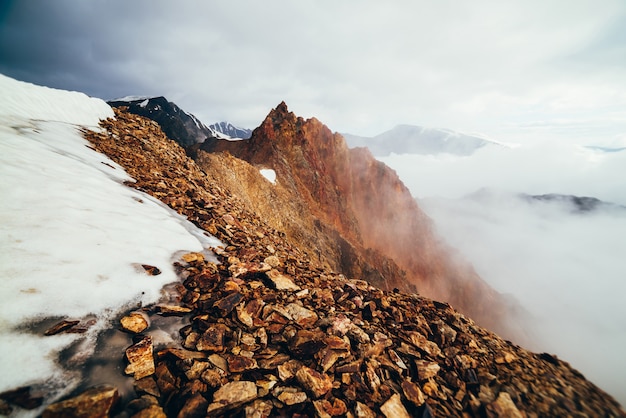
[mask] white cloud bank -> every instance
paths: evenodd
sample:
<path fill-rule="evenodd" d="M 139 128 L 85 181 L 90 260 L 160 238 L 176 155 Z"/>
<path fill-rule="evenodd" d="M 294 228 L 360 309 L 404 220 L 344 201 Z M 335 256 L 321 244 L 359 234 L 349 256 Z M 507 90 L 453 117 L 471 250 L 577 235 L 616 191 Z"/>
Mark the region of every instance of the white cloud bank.
<path fill-rule="evenodd" d="M 489 146 L 468 157 L 442 156 L 394 155 L 381 159 L 393 168 L 418 199 L 421 207 L 432 217 L 440 234 L 471 261 L 480 275 L 500 292 L 513 295 L 531 315 L 528 326 L 533 342 L 531 349 L 555 353 L 578 369 L 589 379 L 626 404 L 626 389 L 623 376 L 626 372 L 626 358 L 622 355 L 626 342 L 626 305 L 623 301 L 626 288 L 624 277 L 626 270 L 626 210 L 601 210 L 580 214 L 564 203 L 531 201 L 519 197 L 519 193 L 537 194 L 558 193 L 597 197 L 610 202 L 626 204 L 626 151 L 606 153 L 564 143 L 535 143 L 512 148 Z M 484 187 L 491 189 L 465 198 L 459 198 Z"/>

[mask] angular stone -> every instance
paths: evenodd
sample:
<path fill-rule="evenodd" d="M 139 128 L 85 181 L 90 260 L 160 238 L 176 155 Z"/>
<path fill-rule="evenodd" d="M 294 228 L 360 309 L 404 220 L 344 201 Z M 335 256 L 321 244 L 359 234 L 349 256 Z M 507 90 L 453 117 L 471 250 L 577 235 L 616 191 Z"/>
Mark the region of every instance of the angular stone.
<path fill-rule="evenodd" d="M 69 330 L 76 325 L 80 323 L 80 321 L 76 320 L 63 320 L 52 327 L 48 329 L 44 332 L 44 335 L 48 336 L 55 335 L 59 333 L 64 332 Z"/>
<path fill-rule="evenodd" d="M 419 385 L 409 381 L 404 380 L 401 385 L 404 394 L 407 399 L 411 402 L 417 406 L 423 405 L 425 401 L 424 397 Z"/>
<path fill-rule="evenodd" d="M 318 316 L 315 312 L 300 305 L 296 303 L 291 303 L 286 306 L 287 311 L 296 323 L 303 328 L 309 328 L 313 326 L 319 320 Z"/>
<path fill-rule="evenodd" d="M 298 388 L 281 386 L 274 389 L 272 393 L 274 397 L 283 403 L 289 406 L 305 402 L 308 398 L 305 392 L 299 391 Z"/>
<path fill-rule="evenodd" d="M 269 401 L 260 399 L 255 401 L 251 404 L 246 406 L 245 409 L 245 418 L 266 418 L 270 416 L 273 408 L 273 404 Z"/>
<path fill-rule="evenodd" d="M 346 404 L 342 400 L 335 398 L 332 404 L 329 400 L 323 399 L 317 400 L 313 402 L 317 417 L 323 417 L 344 416 L 347 412 L 347 408 Z"/>
<path fill-rule="evenodd" d="M 441 368 L 437 362 L 431 362 L 423 360 L 416 360 L 415 362 L 417 367 L 418 375 L 420 381 L 428 379 L 435 376 Z"/>
<path fill-rule="evenodd" d="M 225 325 L 221 324 L 212 324 L 200 337 L 197 342 L 196 349 L 200 351 L 205 351 L 220 352 L 224 350 L 224 342 L 225 334 L 227 329 Z"/>
<path fill-rule="evenodd" d="M 319 398 L 331 390 L 333 386 L 333 381 L 331 377 L 325 374 L 320 373 L 306 366 L 299 369 L 296 373 L 296 377 L 298 381 L 304 388 L 315 399 Z"/>
<path fill-rule="evenodd" d="M 193 252 L 191 253 L 187 253 L 181 256 L 181 259 L 187 263 L 200 263 L 204 261 L 204 257 L 202 253 Z"/>
<path fill-rule="evenodd" d="M 239 373 L 243 372 L 247 370 L 257 369 L 258 367 L 257 363 L 255 359 L 239 355 L 235 355 L 227 358 L 228 368 L 231 373 Z"/>
<path fill-rule="evenodd" d="M 507 392 L 501 391 L 498 396 L 497 399 L 487 406 L 488 416 L 492 417 L 503 418 L 522 418 L 523 416 L 512 400 L 510 396 Z"/>
<path fill-rule="evenodd" d="M 209 404 L 207 400 L 200 394 L 196 393 L 187 400 L 184 405 L 178 413 L 177 418 L 197 418 L 202 417 L 206 414 L 207 408 Z"/>
<path fill-rule="evenodd" d="M 145 313 L 141 312 L 132 312 L 127 316 L 123 317 L 120 321 L 121 326 L 123 330 L 132 333 L 140 333 L 144 331 L 149 325 L 149 318 Z"/>
<path fill-rule="evenodd" d="M 136 380 L 149 376 L 155 373 L 155 366 L 153 356 L 153 349 L 152 338 L 149 336 L 145 336 L 140 341 L 126 349 L 126 357 L 129 363 L 125 369 L 126 374 L 132 374 Z"/>
<path fill-rule="evenodd" d="M 299 291 L 301 288 L 293 282 L 291 278 L 285 275 L 274 269 L 273 269 L 265 273 L 273 285 L 274 288 L 278 290 L 282 290 Z"/>
<path fill-rule="evenodd" d="M 222 317 L 224 317 L 230 313 L 239 303 L 244 296 L 240 293 L 232 293 L 227 296 L 215 302 L 213 306 L 217 309 Z"/>
<path fill-rule="evenodd" d="M 299 358 L 309 358 L 316 354 L 321 349 L 325 346 L 324 338 L 325 334 L 319 330 L 311 331 L 302 329 L 297 331 L 295 336 L 291 341 L 289 347 L 291 352 Z"/>
<path fill-rule="evenodd" d="M 218 416 L 228 411 L 243 405 L 257 398 L 257 388 L 255 383 L 250 381 L 234 381 L 226 384 L 218 389 L 213 396 L 213 401 L 209 406 L 207 412 L 207 416 Z"/>
<path fill-rule="evenodd" d="M 183 316 L 193 311 L 191 308 L 176 305 L 166 305 L 160 304 L 155 306 L 156 311 L 160 314 L 166 316 Z"/>
<path fill-rule="evenodd" d="M 161 270 L 156 267 L 151 265 L 144 264 L 141 264 L 142 267 L 148 275 L 155 276 L 161 274 Z"/>
<path fill-rule="evenodd" d="M 160 397 L 160 392 L 155 380 L 152 376 L 149 376 L 135 381 L 133 386 L 136 393 L 141 394 L 147 394 L 156 397 Z"/>
<path fill-rule="evenodd" d="M 370 408 L 367 405 L 360 402 L 357 402 L 355 409 L 355 414 L 357 418 L 376 418 L 376 413 Z"/>
<path fill-rule="evenodd" d="M 152 405 L 146 408 L 141 410 L 135 414 L 130 417 L 132 418 L 167 418 L 167 416 L 163 410 L 162 407 L 158 405 Z"/>
<path fill-rule="evenodd" d="M 439 347 L 436 343 L 429 340 L 423 335 L 418 332 L 409 332 L 409 337 L 412 344 L 419 349 L 425 352 L 431 356 L 436 357 L 441 355 L 441 351 Z"/>
<path fill-rule="evenodd" d="M 112 408 L 119 398 L 117 388 L 110 386 L 101 386 L 103 387 L 92 388 L 73 398 L 49 405 L 42 413 L 42 418 L 57 418 L 76 417 L 93 418 L 108 417 Z"/>
<path fill-rule="evenodd" d="M 388 418 L 410 418 L 410 415 L 404 406 L 401 401 L 400 395 L 394 393 L 380 408 L 381 412 Z"/>
<path fill-rule="evenodd" d="M 295 360 L 289 360 L 277 366 L 277 368 L 280 380 L 284 382 L 290 380 L 296 375 L 297 371 L 301 369 L 302 365 L 301 361 Z"/>

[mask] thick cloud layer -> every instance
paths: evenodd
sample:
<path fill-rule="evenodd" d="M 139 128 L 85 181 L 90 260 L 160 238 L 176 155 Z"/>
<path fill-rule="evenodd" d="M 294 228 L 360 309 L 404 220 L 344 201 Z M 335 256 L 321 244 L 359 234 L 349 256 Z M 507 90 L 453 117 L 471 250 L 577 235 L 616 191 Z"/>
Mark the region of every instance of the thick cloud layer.
<path fill-rule="evenodd" d="M 626 4 L 620 0 L 604 0 L 601 7 L 593 1 L 516 1 L 503 3 L 440 1 L 341 1 L 292 2 L 283 0 L 226 2 L 65 0 L 49 1 L 26 0 L 3 3 L 0 19 L 0 72 L 26 81 L 84 92 L 106 99 L 132 94 L 164 95 L 208 123 L 223 119 L 251 128 L 257 126 L 270 109 L 284 99 L 297 114 L 318 117 L 334 130 L 371 136 L 402 123 L 480 132 L 503 141 L 521 140 L 531 135 L 604 138 L 608 140 L 624 131 L 626 91 L 624 52 L 625 46 Z"/>
<path fill-rule="evenodd" d="M 626 364 L 622 349 L 626 344 L 626 307 L 624 303 L 626 262 L 624 255 L 626 230 L 626 184 L 624 173 L 626 151 L 603 152 L 563 143 L 537 143 L 515 148 L 485 146 L 470 157 L 397 155 L 381 159 L 394 168 L 419 200 L 422 208 L 434 219 L 437 230 L 447 241 L 473 263 L 478 273 L 498 291 L 513 296 L 529 314 L 528 330 L 531 350 L 552 352 L 569 362 L 591 380 L 626 404 L 626 392 L 623 381 Z M 583 212 L 565 199 L 542 200 L 521 196 L 521 193 L 533 194 L 558 193 L 597 197 L 618 205 L 602 205 L 595 211 Z"/>

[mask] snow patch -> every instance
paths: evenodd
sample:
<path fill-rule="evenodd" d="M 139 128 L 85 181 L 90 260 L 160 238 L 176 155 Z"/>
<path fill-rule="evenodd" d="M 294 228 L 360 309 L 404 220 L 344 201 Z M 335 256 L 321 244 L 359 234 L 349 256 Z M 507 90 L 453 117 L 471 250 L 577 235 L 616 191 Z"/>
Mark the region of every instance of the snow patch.
<path fill-rule="evenodd" d="M 149 99 L 146 99 L 140 103 L 139 106 L 143 108 L 144 108 L 148 105 L 149 101 Z"/>
<path fill-rule="evenodd" d="M 112 116 L 111 108 L 102 101 L 82 94 L 34 86 L 0 76 L 0 87 L 4 95 L 0 105 L 0 276 L 0 369 L 4 372 L 0 384 L 0 392 L 29 384 L 52 381 L 56 389 L 74 385 L 55 363 L 58 353 L 70 344 L 81 341 L 87 354 L 93 349 L 97 337 L 124 308 L 139 304 L 145 305 L 158 301 L 164 285 L 178 280 L 172 265 L 174 255 L 180 251 L 201 251 L 221 243 L 154 198 L 124 185 L 122 181 L 133 181 L 123 169 L 105 156 L 93 150 L 80 133 L 78 125 L 95 126 L 100 118 Z M 47 318 L 81 319 L 90 316 L 98 319 L 85 335 L 69 334 L 46 337 L 29 330 L 34 322 Z M 140 264 L 154 265 L 162 271 L 160 275 L 148 276 Z"/>
<path fill-rule="evenodd" d="M 260 169 L 260 173 L 269 181 L 273 184 L 276 184 L 276 172 L 272 169 Z"/>

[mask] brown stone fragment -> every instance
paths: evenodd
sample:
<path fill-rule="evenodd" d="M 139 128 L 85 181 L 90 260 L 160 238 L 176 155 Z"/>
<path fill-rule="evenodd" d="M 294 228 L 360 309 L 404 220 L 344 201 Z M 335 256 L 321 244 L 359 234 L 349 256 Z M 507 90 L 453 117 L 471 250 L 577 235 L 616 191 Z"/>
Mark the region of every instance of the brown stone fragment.
<path fill-rule="evenodd" d="M 239 407 L 240 406 L 257 398 L 257 388 L 255 383 L 250 381 L 234 381 L 226 384 L 218 389 L 213 396 L 213 401 L 209 406 L 207 412 L 207 416 L 218 416 L 228 411 Z"/>
<path fill-rule="evenodd" d="M 166 316 L 182 316 L 192 312 L 192 309 L 190 308 L 177 305 L 164 305 L 160 304 L 155 306 L 156 311 L 160 314 Z"/>
<path fill-rule="evenodd" d="M 155 373 L 155 366 L 153 356 L 153 349 L 152 338 L 149 336 L 145 336 L 140 341 L 126 349 L 126 357 L 129 363 L 125 369 L 126 374 L 132 374 L 136 380 L 149 376 Z"/>
<path fill-rule="evenodd" d="M 401 401 L 400 395 L 394 393 L 380 408 L 381 412 L 388 418 L 409 418 L 411 417 Z"/>
<path fill-rule="evenodd" d="M 419 380 L 422 381 L 434 377 L 438 373 L 441 368 L 437 362 L 431 362 L 423 360 L 416 360 L 415 363 L 417 367 Z"/>
<path fill-rule="evenodd" d="M 335 398 L 332 403 L 328 400 L 324 399 L 318 400 L 313 402 L 314 407 L 316 412 L 316 416 L 320 417 L 324 417 L 343 416 L 347 413 L 347 408 L 346 404 L 342 400 Z"/>
<path fill-rule="evenodd" d="M 228 315 L 239 303 L 244 296 L 240 293 L 232 293 L 227 296 L 215 302 L 213 306 L 217 309 L 222 317 Z"/>
<path fill-rule="evenodd" d="M 360 402 L 357 402 L 355 409 L 355 413 L 357 418 L 376 418 L 376 413 L 365 404 Z"/>
<path fill-rule="evenodd" d="M 45 331 L 44 335 L 48 336 L 55 335 L 62 332 L 70 330 L 71 328 L 80 323 L 80 321 L 78 320 L 74 320 L 70 321 L 66 320 L 63 320 Z"/>
<path fill-rule="evenodd" d="M 286 354 L 281 353 L 273 356 L 269 358 L 263 359 L 258 360 L 258 364 L 261 369 L 271 370 L 275 369 L 282 364 L 286 362 L 290 359 L 290 356 Z"/>
<path fill-rule="evenodd" d="M 177 418 L 199 418 L 204 417 L 207 411 L 208 402 L 200 393 L 196 393 L 187 400 L 184 405 L 178 413 Z"/>
<path fill-rule="evenodd" d="M 204 261 L 204 257 L 203 254 L 195 252 L 191 252 L 193 253 L 187 253 L 181 256 L 181 259 L 187 263 L 191 264 L 192 263 L 200 263 Z"/>
<path fill-rule="evenodd" d="M 298 390 L 298 388 L 281 386 L 274 389 L 272 393 L 274 397 L 283 403 L 289 406 L 305 402 L 308 398 L 305 392 Z"/>
<path fill-rule="evenodd" d="M 224 350 L 224 342 L 225 334 L 227 329 L 225 325 L 221 324 L 212 324 L 200 337 L 197 342 L 196 349 L 200 351 L 205 351 L 220 352 Z"/>
<path fill-rule="evenodd" d="M 417 406 L 421 406 L 425 401 L 423 394 L 419 386 L 411 381 L 404 380 L 401 385 L 404 394 L 407 399 L 411 402 Z"/>
<path fill-rule="evenodd" d="M 146 408 L 141 410 L 135 414 L 130 417 L 133 418 L 167 418 L 167 416 L 161 407 L 157 404 L 158 405 L 152 405 Z"/>
<path fill-rule="evenodd" d="M 284 363 L 279 365 L 277 368 L 280 380 L 284 382 L 295 377 L 297 371 L 301 369 L 302 365 L 300 361 L 292 359 Z"/>
<path fill-rule="evenodd" d="M 503 391 L 499 393 L 498 398 L 486 407 L 488 417 L 501 418 L 522 418 L 523 416 L 514 403 L 508 393 Z"/>
<path fill-rule="evenodd" d="M 135 380 L 134 385 L 134 389 L 136 393 L 141 394 L 147 394 L 156 397 L 160 397 L 160 392 L 155 380 L 152 376 L 150 376 L 137 380 Z"/>
<path fill-rule="evenodd" d="M 123 317 L 120 321 L 121 326 L 123 330 L 132 333 L 140 333 L 144 331 L 149 325 L 149 318 L 145 313 L 137 311 L 138 312 L 132 312 L 127 316 Z"/>
<path fill-rule="evenodd" d="M 266 273 L 266 274 L 274 288 L 278 290 L 284 290 L 297 291 L 301 289 L 300 287 L 295 284 L 291 278 L 285 275 L 274 269 L 272 269 Z"/>
<path fill-rule="evenodd" d="M 228 368 L 231 373 L 240 373 L 245 371 L 254 369 L 259 368 L 255 359 L 239 355 L 235 355 L 227 358 Z"/>
<path fill-rule="evenodd" d="M 68 417 L 95 418 L 108 417 L 111 409 L 118 399 L 118 392 L 116 388 L 111 386 L 101 386 L 103 387 L 92 388 L 73 398 L 49 405 L 43 412 L 42 418 L 64 418 Z"/>
<path fill-rule="evenodd" d="M 296 372 L 296 377 L 299 383 L 316 399 L 330 391 L 333 386 L 333 382 L 330 376 L 318 372 L 308 367 L 304 366 Z"/>
<path fill-rule="evenodd" d="M 297 331 L 295 336 L 291 341 L 289 347 L 291 352 L 299 358 L 310 358 L 325 346 L 324 340 L 325 334 L 319 330 L 311 331 L 302 329 Z"/>
<path fill-rule="evenodd" d="M 286 306 L 287 311 L 291 317 L 300 327 L 305 328 L 309 328 L 313 326 L 318 320 L 318 316 L 315 312 L 300 305 L 296 303 L 291 303 Z"/>
<path fill-rule="evenodd" d="M 265 418 L 269 417 L 273 409 L 273 405 L 270 401 L 259 399 L 250 404 L 245 407 L 245 418 Z"/>
<path fill-rule="evenodd" d="M 177 390 L 178 387 L 176 379 L 167 366 L 164 362 L 160 362 L 157 366 L 155 372 L 157 385 L 159 390 L 162 395 L 167 396 L 173 392 Z"/>
<path fill-rule="evenodd" d="M 423 351 L 432 357 L 436 357 L 441 355 L 441 351 L 438 345 L 434 342 L 429 340 L 423 335 L 418 332 L 409 332 L 409 337 L 412 344 L 419 349 Z"/>
<path fill-rule="evenodd" d="M 156 267 L 151 265 L 143 264 L 141 264 L 142 268 L 145 270 L 148 275 L 155 276 L 161 274 L 161 270 Z"/>

